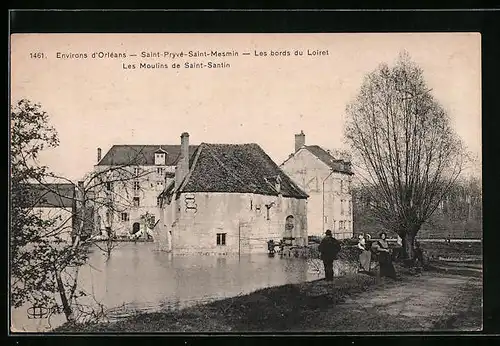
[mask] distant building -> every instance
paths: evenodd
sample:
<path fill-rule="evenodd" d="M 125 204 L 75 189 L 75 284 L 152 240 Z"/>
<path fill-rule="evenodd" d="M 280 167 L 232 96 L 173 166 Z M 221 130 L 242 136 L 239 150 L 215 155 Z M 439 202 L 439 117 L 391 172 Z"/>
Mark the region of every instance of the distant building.
<path fill-rule="evenodd" d="M 166 247 L 176 253 L 192 253 L 241 254 L 267 252 L 267 241 L 272 239 L 277 242 L 283 238 L 292 244 L 305 245 L 307 240 L 307 194 L 288 177 L 257 144 L 210 144 L 202 143 L 190 156 L 189 135 L 185 132 L 181 137 L 181 157 L 177 164 L 175 180 L 170 183 L 162 194 L 163 208 L 160 234 L 164 234 Z"/>
<path fill-rule="evenodd" d="M 331 229 L 335 237 L 341 239 L 353 237 L 353 220 L 351 188 L 351 179 L 352 175 L 351 164 L 348 160 L 334 157 L 331 152 L 316 145 L 305 145 L 305 135 L 302 131 L 295 135 L 295 151 L 279 166 L 289 176 L 309 195 L 307 212 L 308 216 L 308 235 L 313 236 L 323 236 L 325 231 Z"/>
<path fill-rule="evenodd" d="M 75 185 L 71 184 L 59 184 L 30 184 L 28 190 L 30 195 L 29 199 L 32 204 L 32 212 L 43 220 L 48 222 L 48 225 L 44 227 L 43 233 L 47 235 L 54 240 L 65 241 L 70 242 L 74 230 L 77 226 L 77 216 L 76 192 Z"/>
<path fill-rule="evenodd" d="M 99 231 L 103 233 L 110 233 L 120 235 L 125 235 L 138 232 L 145 220 L 140 217 L 147 214 L 151 216 L 151 222 L 153 226 L 157 224 L 160 213 L 158 196 L 175 177 L 175 168 L 180 156 L 180 145 L 114 145 L 101 159 L 101 149 L 98 147 L 97 162 L 94 168 L 94 176 L 99 176 L 100 181 L 95 183 L 96 198 L 99 202 L 97 222 Z M 194 150 L 197 146 L 192 146 L 190 150 Z"/>

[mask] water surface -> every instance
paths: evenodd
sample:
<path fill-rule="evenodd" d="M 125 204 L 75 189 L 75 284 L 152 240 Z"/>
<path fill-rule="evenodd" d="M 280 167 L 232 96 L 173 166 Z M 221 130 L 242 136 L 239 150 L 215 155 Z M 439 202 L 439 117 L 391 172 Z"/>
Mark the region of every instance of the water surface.
<path fill-rule="evenodd" d="M 317 279 L 318 275 L 305 259 L 270 257 L 266 254 L 247 255 L 239 257 L 235 255 L 221 257 L 193 255 L 173 256 L 169 253 L 157 251 L 155 243 L 121 243 L 113 251 L 109 260 L 97 249 L 91 254 L 88 264 L 82 268 L 79 275 L 81 286 L 89 295 L 84 303 L 97 306 L 97 301 L 106 307 L 106 315 L 111 321 L 126 317 L 135 312 L 157 311 L 176 309 L 196 304 L 249 293 L 262 288 Z M 65 321 L 63 316 L 52 315 L 49 322 L 47 319 L 28 319 L 26 312 L 27 306 L 13 311 L 12 319 L 15 330 L 38 331 L 45 331 L 60 325 Z"/>

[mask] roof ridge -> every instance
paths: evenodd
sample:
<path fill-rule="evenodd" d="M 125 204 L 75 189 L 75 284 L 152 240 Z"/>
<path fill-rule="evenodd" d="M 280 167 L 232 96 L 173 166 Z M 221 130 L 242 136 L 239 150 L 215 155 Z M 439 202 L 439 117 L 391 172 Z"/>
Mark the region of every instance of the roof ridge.
<path fill-rule="evenodd" d="M 178 189 L 174 189 L 173 193 L 182 192 L 182 190 L 188 182 L 191 177 L 192 173 L 193 172 L 195 168 L 202 150 L 206 145 L 205 143 L 201 143 L 196 150 L 196 155 L 193 160 L 193 162 L 182 182 Z"/>

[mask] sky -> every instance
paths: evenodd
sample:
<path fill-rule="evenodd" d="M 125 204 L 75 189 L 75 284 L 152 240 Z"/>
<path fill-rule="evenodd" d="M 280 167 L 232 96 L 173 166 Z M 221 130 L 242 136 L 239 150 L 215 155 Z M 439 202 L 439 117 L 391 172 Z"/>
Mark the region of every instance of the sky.
<path fill-rule="evenodd" d="M 92 170 L 97 158 L 97 147 L 102 148 L 104 154 L 115 144 L 180 144 L 181 132 L 189 132 L 191 144 L 208 143 L 258 143 L 278 165 L 294 150 L 294 134 L 304 130 L 307 144 L 317 144 L 329 149 L 344 149 L 342 137 L 345 106 L 355 98 L 365 75 L 384 62 L 391 65 L 404 49 L 424 71 L 424 77 L 434 96 L 450 115 L 453 126 L 470 151 L 480 157 L 481 153 L 481 63 L 480 33 L 452 33 L 372 34 L 52 34 L 17 34 L 11 36 L 11 102 L 26 98 L 39 103 L 50 116 L 50 123 L 58 131 L 60 146 L 42 153 L 39 160 L 57 174 L 76 181 Z M 163 56 L 164 52 L 187 54 L 190 50 L 204 52 L 239 52 L 238 56 L 215 57 Z M 93 52 L 125 53 L 128 57 L 114 58 L 92 58 Z M 145 69 L 140 67 L 140 62 L 168 64 L 168 68 Z M 183 68 L 185 62 L 204 64 L 204 68 Z M 209 62 L 230 64 L 225 68 L 207 68 Z M 87 58 L 63 58 L 63 54 L 85 54 Z M 142 53 L 160 52 L 160 57 L 141 57 Z M 271 52 L 290 52 L 289 56 L 271 56 Z M 308 55 L 308 51 L 322 51 L 325 55 Z M 181 68 L 172 68 L 172 63 L 179 63 Z M 295 56 L 295 50 L 302 51 L 303 55 Z"/>

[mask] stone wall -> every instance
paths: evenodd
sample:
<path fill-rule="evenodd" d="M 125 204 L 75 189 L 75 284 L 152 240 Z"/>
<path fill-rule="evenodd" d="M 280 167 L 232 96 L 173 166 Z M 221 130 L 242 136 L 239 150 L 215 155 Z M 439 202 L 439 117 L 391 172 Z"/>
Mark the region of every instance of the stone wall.
<path fill-rule="evenodd" d="M 352 212 L 352 204 L 349 211 L 349 203 L 351 203 L 352 198 L 348 188 L 348 181 L 351 177 L 341 173 L 335 172 L 329 176 L 331 171 L 329 167 L 312 154 L 306 149 L 301 149 L 292 157 L 287 160 L 281 167 L 285 173 L 297 183 L 305 192 L 309 194 L 308 203 L 308 235 L 323 236 L 326 229 L 330 229 L 335 233 L 335 237 L 339 239 L 349 238 L 353 235 Z M 344 207 L 341 206 L 341 201 L 344 201 Z"/>
<path fill-rule="evenodd" d="M 307 240 L 307 200 L 299 200 L 292 198 L 251 194 L 229 193 L 183 193 L 178 199 L 165 207 L 164 221 L 165 229 L 159 232 L 172 232 L 171 247 L 174 253 L 184 253 L 231 254 L 263 253 L 267 252 L 267 241 L 271 239 L 278 243 L 283 237 L 294 237 L 296 245 L 304 245 Z M 294 221 L 294 228 L 290 231 L 285 230 L 286 218 L 292 214 Z M 224 234 L 225 244 L 217 244 L 217 234 Z"/>

